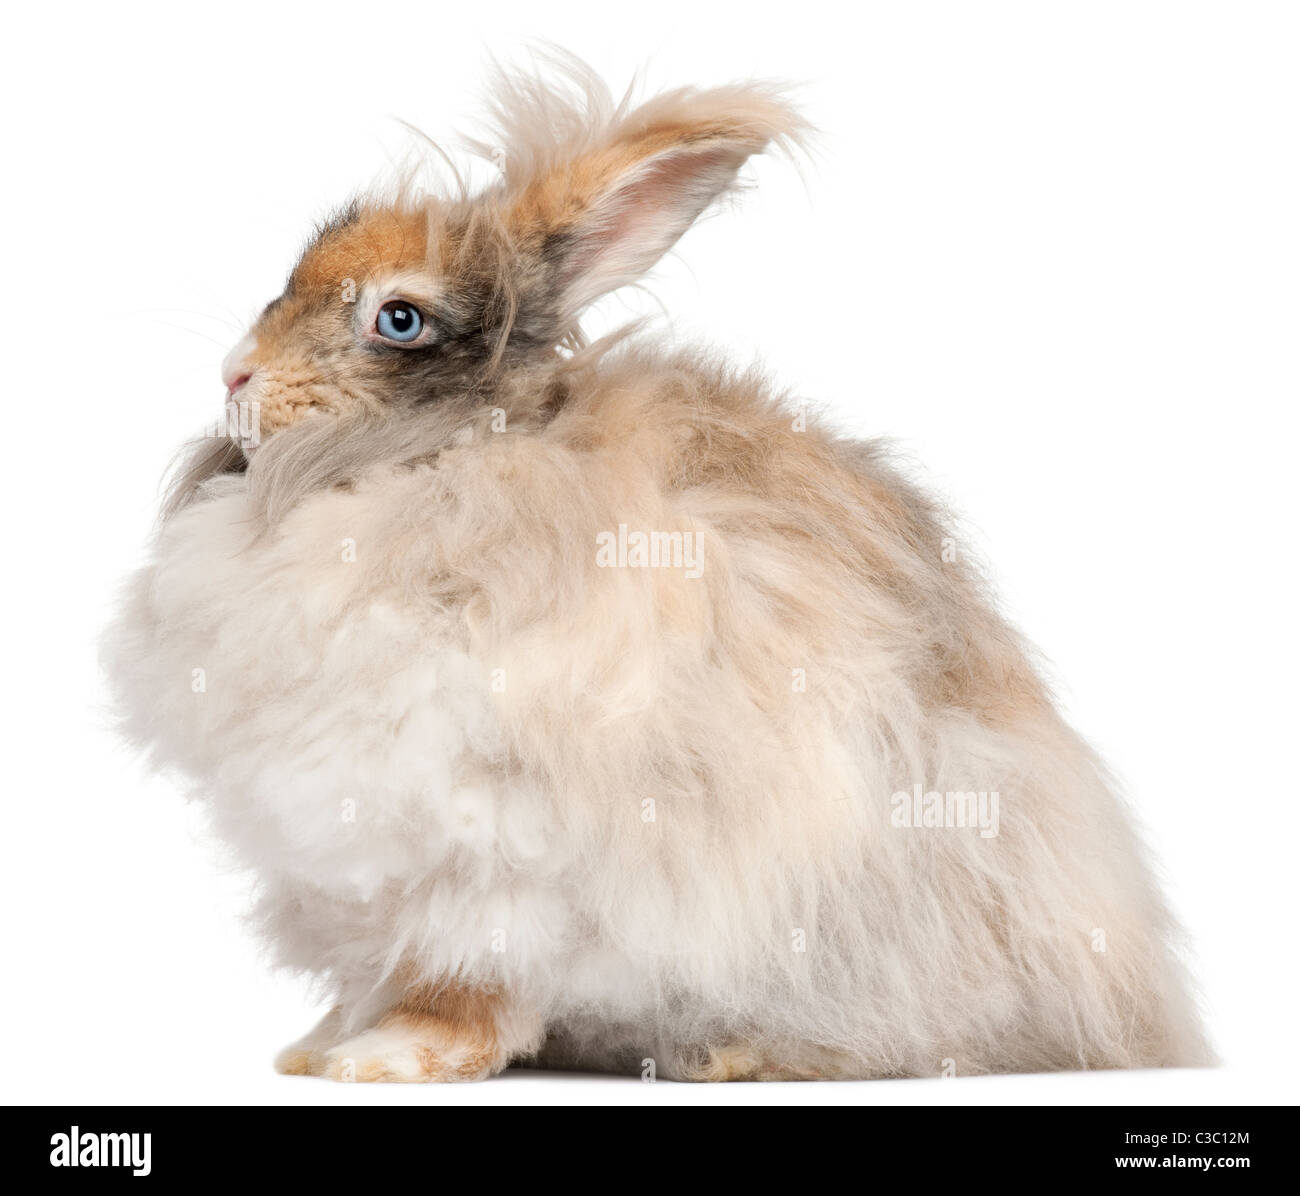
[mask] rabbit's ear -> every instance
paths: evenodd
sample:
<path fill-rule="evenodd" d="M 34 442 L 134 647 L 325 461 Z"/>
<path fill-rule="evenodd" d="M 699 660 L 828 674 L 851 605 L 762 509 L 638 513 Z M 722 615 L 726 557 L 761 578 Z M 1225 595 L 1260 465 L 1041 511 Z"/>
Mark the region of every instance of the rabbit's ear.
<path fill-rule="evenodd" d="M 746 158 L 774 144 L 789 149 L 808 127 L 772 87 L 752 83 L 704 91 L 689 89 L 668 93 L 633 111 L 599 109 L 603 96 L 588 91 L 582 111 L 570 107 L 558 113 L 556 93 L 531 93 L 530 124 L 541 136 L 543 121 L 557 141 L 515 136 L 505 158 L 508 227 L 515 247 L 531 260 L 531 274 L 545 283 L 528 298 L 538 304 L 544 289 L 550 323 L 564 332 L 573 326 L 584 309 L 601 296 L 638 279 L 660 259 L 713 200 L 733 187 Z"/>

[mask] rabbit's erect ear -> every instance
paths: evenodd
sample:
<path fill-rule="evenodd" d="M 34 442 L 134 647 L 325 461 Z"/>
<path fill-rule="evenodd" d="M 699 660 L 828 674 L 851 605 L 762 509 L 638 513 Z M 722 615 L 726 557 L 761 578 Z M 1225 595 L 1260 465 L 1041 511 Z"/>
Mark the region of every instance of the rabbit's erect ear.
<path fill-rule="evenodd" d="M 535 81 L 511 83 L 497 110 L 508 141 L 504 161 L 507 228 L 531 275 L 545 283 L 523 301 L 549 304 L 547 315 L 561 331 L 571 328 L 584 309 L 599 297 L 644 275 L 675 243 L 695 219 L 719 196 L 733 187 L 744 161 L 769 147 L 792 148 L 808 127 L 772 86 L 749 84 L 704 91 L 686 89 L 664 95 L 630 111 L 614 106 L 599 84 L 586 77 L 580 103 Z"/>

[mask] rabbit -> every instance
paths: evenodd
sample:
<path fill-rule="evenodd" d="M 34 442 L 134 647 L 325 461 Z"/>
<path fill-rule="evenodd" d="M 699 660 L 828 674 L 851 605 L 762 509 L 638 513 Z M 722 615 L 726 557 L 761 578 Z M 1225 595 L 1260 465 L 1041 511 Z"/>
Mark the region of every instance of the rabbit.
<path fill-rule="evenodd" d="M 1198 1065 L 1211 1061 L 1180 945 L 1126 803 L 1105 767 L 1058 712 L 1032 651 L 996 612 L 980 570 L 950 550 L 951 517 L 908 479 L 882 444 L 847 438 L 753 371 L 632 329 L 589 343 L 580 322 L 595 301 L 642 278 L 704 212 L 735 191 L 750 156 L 804 146 L 811 130 L 778 85 L 747 83 L 618 101 L 588 69 L 572 63 L 500 77 L 491 106 L 499 145 L 470 143 L 500 171 L 485 187 L 366 192 L 318 229 L 276 297 L 222 365 L 229 404 L 257 416 L 199 441 L 177 475 L 146 564 L 127 584 L 102 650 L 123 732 L 153 766 L 183 777 L 222 840 L 259 881 L 254 917 L 278 964 L 315 977 L 331 1000 L 327 1017 L 274 1061 L 279 1072 L 354 1081 L 448 1082 L 484 1079 L 517 1065 L 697 1081 L 851 1079 Z"/>

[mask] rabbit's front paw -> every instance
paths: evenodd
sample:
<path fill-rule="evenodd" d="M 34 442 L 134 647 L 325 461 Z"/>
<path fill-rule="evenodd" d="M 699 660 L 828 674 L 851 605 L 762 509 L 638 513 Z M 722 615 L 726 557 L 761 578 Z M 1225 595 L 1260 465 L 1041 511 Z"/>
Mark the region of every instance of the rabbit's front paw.
<path fill-rule="evenodd" d="M 336 1006 L 306 1035 L 281 1051 L 275 1058 L 274 1065 L 276 1072 L 287 1075 L 323 1075 L 325 1051 L 344 1037 L 342 1010 Z"/>
<path fill-rule="evenodd" d="M 283 1074 L 322 1076 L 344 1082 L 446 1082 L 480 1080 L 503 1070 L 512 1057 L 532 1054 L 543 1039 L 542 1021 L 496 992 L 470 989 L 447 983 L 435 986 L 415 986 L 408 990 L 406 998 L 369 1029 L 347 1038 L 341 1010 L 333 1010 L 307 1036 L 282 1051 L 275 1064 Z"/>
<path fill-rule="evenodd" d="M 313 1074 L 344 1082 L 448 1082 L 481 1080 L 503 1069 L 507 1061 L 498 1046 L 495 1035 L 471 1031 L 460 1033 L 446 1023 L 427 1016 L 403 1011 L 389 1015 L 373 1028 L 310 1059 Z"/>

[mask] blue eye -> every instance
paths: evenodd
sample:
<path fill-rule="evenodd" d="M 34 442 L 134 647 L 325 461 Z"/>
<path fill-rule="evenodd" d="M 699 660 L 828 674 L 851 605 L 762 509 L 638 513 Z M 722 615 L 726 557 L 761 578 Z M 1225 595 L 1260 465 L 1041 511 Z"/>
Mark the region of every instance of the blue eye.
<path fill-rule="evenodd" d="M 410 342 L 418 337 L 423 327 L 423 316 L 413 305 L 401 300 L 395 300 L 384 304 L 378 314 L 376 321 L 376 332 L 386 339 L 401 343 Z"/>

